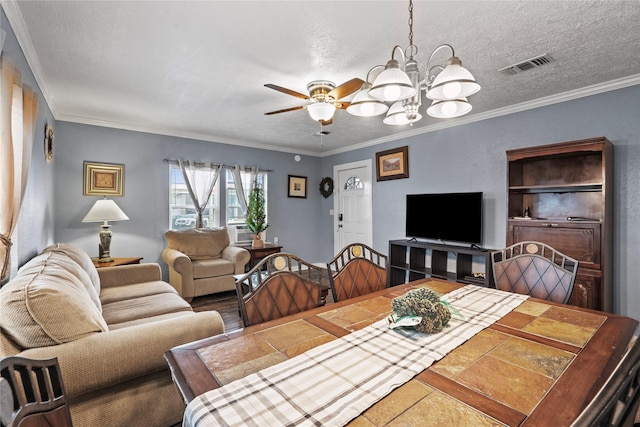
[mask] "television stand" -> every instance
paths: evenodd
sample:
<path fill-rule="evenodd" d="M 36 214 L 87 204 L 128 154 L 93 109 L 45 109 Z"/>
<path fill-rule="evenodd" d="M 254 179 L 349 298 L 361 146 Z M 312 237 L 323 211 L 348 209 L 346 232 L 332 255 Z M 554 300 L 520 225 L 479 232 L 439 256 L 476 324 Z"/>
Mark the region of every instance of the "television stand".
<path fill-rule="evenodd" d="M 478 247 L 466 247 L 420 241 L 413 239 L 389 240 L 389 248 L 388 277 L 389 287 L 428 277 L 433 277 L 466 284 L 473 284 L 488 287 L 494 287 L 493 274 L 490 255 L 492 250 Z M 454 257 L 455 271 L 448 271 L 449 257 L 451 253 Z M 473 271 L 474 258 L 478 262 L 483 264 L 484 271 Z"/>

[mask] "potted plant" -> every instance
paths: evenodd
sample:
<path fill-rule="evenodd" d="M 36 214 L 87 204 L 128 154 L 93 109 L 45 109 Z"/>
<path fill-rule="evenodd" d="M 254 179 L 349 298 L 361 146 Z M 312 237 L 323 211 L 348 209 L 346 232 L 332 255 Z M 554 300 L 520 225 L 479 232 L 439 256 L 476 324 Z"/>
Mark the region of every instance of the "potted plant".
<path fill-rule="evenodd" d="M 248 229 L 254 234 L 253 239 L 253 247 L 262 247 L 264 244 L 261 238 L 261 233 L 267 229 L 270 224 L 266 222 L 265 203 L 264 192 L 261 186 L 254 182 L 254 186 L 249 195 L 249 202 L 247 211 L 246 222 Z"/>

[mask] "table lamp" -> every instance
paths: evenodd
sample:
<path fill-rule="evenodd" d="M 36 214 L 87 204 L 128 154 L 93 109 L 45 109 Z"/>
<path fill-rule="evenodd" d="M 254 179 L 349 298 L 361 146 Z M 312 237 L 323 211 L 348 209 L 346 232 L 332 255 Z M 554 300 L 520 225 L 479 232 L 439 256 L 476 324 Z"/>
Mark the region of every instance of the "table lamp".
<path fill-rule="evenodd" d="M 127 216 L 117 205 L 114 201 L 105 198 L 97 201 L 95 203 L 83 219 L 82 222 L 103 222 L 99 236 L 100 240 L 99 249 L 99 257 L 98 262 L 110 262 L 114 260 L 110 257 L 111 232 L 108 221 L 113 221 L 130 220 Z"/>

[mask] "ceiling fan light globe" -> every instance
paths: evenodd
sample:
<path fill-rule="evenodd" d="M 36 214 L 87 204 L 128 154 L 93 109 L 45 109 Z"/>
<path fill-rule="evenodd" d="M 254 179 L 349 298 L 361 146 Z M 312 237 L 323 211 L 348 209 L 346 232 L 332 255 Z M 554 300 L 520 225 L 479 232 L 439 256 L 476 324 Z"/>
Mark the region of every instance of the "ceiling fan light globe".
<path fill-rule="evenodd" d="M 361 90 L 355 95 L 346 111 L 350 114 L 362 117 L 367 117 L 376 116 L 385 113 L 389 108 L 386 104 L 379 100 L 371 97 L 368 94 L 369 89 L 367 88 Z"/>
<path fill-rule="evenodd" d="M 457 57 L 453 57 L 449 59 L 448 64 L 443 71 L 438 74 L 429 88 L 427 92 L 427 98 L 434 100 L 453 100 L 467 97 L 478 92 L 481 88 L 471 73 L 461 65 L 461 63 Z"/>
<path fill-rule="evenodd" d="M 466 114 L 472 110 L 472 106 L 465 97 L 460 99 L 452 100 L 435 100 L 427 110 L 427 115 L 437 118 L 450 118 L 459 117 Z"/>
<path fill-rule="evenodd" d="M 327 102 L 318 102 L 308 106 L 307 109 L 311 118 L 315 121 L 327 121 L 332 119 L 336 109 L 335 105 Z"/>

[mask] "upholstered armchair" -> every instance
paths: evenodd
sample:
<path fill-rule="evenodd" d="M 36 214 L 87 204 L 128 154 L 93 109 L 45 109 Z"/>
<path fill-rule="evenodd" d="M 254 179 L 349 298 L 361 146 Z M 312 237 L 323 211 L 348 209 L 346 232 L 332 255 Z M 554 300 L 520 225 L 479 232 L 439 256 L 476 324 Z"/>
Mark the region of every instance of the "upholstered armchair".
<path fill-rule="evenodd" d="M 235 290 L 235 284 L 234 275 L 244 273 L 244 269 L 250 258 L 250 254 L 247 250 L 230 244 L 228 233 L 226 229 L 189 229 L 177 231 L 166 231 L 165 236 L 168 246 L 163 250 L 162 257 L 169 268 L 169 282 L 188 303 L 195 297 L 219 292 Z"/>

